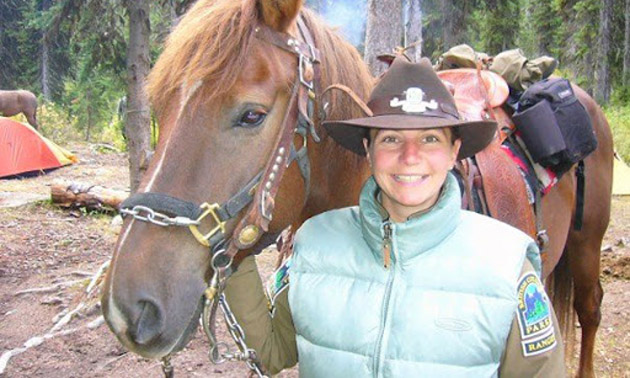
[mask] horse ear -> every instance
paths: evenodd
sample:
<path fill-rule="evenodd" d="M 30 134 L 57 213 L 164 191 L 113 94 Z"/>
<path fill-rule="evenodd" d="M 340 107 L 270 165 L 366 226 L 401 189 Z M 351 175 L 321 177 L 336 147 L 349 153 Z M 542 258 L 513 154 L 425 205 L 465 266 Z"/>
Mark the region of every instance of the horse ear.
<path fill-rule="evenodd" d="M 289 28 L 297 17 L 300 10 L 302 8 L 303 0 L 258 0 L 259 5 L 264 23 L 268 26 L 277 31 L 284 32 L 288 31 Z"/>

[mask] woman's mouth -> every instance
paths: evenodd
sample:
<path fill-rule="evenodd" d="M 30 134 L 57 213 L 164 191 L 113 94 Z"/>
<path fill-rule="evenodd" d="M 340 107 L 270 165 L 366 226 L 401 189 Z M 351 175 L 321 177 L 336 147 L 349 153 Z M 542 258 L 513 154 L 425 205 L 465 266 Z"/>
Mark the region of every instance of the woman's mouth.
<path fill-rule="evenodd" d="M 405 175 L 395 174 L 393 175 L 392 175 L 395 181 L 404 184 L 417 184 L 421 183 L 428 178 L 428 175 Z"/>

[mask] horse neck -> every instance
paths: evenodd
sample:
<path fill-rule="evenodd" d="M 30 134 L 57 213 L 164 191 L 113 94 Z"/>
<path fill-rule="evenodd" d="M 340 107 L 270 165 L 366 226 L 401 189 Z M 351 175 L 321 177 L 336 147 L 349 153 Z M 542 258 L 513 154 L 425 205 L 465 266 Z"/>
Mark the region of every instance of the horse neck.
<path fill-rule="evenodd" d="M 318 127 L 318 134 L 323 140 L 319 143 L 309 143 L 309 156 L 311 163 L 311 184 L 310 193 L 301 216 L 302 220 L 327 210 L 349 206 L 357 204 L 361 187 L 369 175 L 367 160 L 348 151 L 337 145 L 322 127 Z M 368 68 L 355 48 L 322 24 L 319 19 L 309 11 L 303 10 L 305 20 L 315 39 L 316 44 L 321 53 L 321 90 L 332 84 L 342 84 L 350 88 L 362 99 L 366 99 L 374 83 L 374 79 L 370 73 Z M 330 102 L 330 110 L 329 119 L 347 119 L 365 116 L 360 109 L 347 95 L 333 91 L 320 101 Z"/>

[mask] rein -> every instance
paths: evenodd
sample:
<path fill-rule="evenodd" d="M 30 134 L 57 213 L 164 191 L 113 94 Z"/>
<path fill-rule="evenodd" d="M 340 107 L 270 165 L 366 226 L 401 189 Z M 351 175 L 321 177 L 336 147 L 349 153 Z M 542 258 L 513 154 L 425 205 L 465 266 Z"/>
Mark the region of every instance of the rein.
<path fill-rule="evenodd" d="M 199 243 L 210 250 L 213 275 L 204 294 L 204 307 L 202 317 L 202 324 L 211 346 L 209 357 L 213 363 L 219 364 L 227 360 L 237 360 L 246 362 L 249 368 L 259 377 L 265 377 L 264 370 L 253 349 L 247 347 L 244 332 L 231 311 L 223 293 L 227 279 L 234 270 L 232 265 L 237 252 L 253 247 L 267 230 L 273 217 L 276 196 L 285 171 L 293 162 L 297 162 L 304 181 L 305 198 L 308 198 L 310 187 L 310 164 L 307 152 L 307 142 L 309 134 L 316 143 L 320 141 L 315 126 L 320 123 L 320 112 L 316 99 L 320 89 L 319 52 L 314 46 L 314 41 L 302 18 L 298 16 L 297 25 L 304 42 L 298 40 L 286 33 L 277 32 L 265 25 L 259 25 L 253 30 L 256 37 L 294 55 L 297 61 L 297 70 L 286 112 L 271 155 L 263 169 L 224 204 L 206 202 L 200 205 L 161 193 L 148 192 L 134 194 L 121 204 L 121 215 L 165 227 L 172 226 L 187 227 Z M 222 310 L 230 333 L 240 351 L 232 353 L 226 344 L 217 342 L 214 330 L 218 307 Z M 226 224 L 248 206 L 248 210 L 230 235 L 226 230 Z M 174 372 L 169 355 L 162 359 L 162 369 L 166 377 L 174 377 Z M 296 150 L 293 141 L 296 134 L 303 138 L 303 145 Z M 200 231 L 202 224 L 208 223 L 207 218 L 212 222 L 208 232 Z"/>

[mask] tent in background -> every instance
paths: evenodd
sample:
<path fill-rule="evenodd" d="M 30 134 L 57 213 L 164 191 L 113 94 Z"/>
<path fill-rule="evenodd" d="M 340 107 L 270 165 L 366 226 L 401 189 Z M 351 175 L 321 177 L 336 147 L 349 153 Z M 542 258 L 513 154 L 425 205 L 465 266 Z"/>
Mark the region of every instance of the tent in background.
<path fill-rule="evenodd" d="M 630 195 L 630 167 L 623 162 L 616 152 L 614 159 L 613 182 L 612 195 Z"/>
<path fill-rule="evenodd" d="M 78 161 L 75 155 L 57 145 L 41 135 L 29 125 L 4 117 L 0 117 L 0 177 L 10 176 L 55 168 L 74 163 Z"/>

